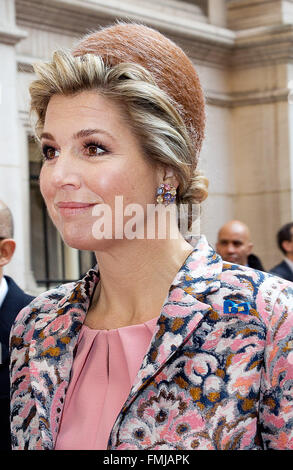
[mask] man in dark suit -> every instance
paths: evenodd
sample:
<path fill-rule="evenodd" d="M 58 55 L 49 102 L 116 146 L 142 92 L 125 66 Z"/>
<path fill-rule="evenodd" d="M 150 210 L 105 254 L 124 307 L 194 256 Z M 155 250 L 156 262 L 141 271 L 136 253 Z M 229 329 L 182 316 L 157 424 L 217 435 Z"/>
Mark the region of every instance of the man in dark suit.
<path fill-rule="evenodd" d="M 8 276 L 3 276 L 3 269 L 10 261 L 14 253 L 16 244 L 13 238 L 13 221 L 11 213 L 8 207 L 0 200 L 0 450 L 8 450 L 11 448 L 10 433 L 10 393 L 9 370 L 9 336 L 11 327 L 17 315 L 21 309 L 32 301 L 34 297 L 28 295 L 20 289 L 14 281 Z"/>
<path fill-rule="evenodd" d="M 277 242 L 279 248 L 285 256 L 283 261 L 271 269 L 270 272 L 271 273 L 290 281 L 293 281 L 293 221 L 283 226 L 279 231 L 277 235 Z"/>
<path fill-rule="evenodd" d="M 218 237 L 216 246 L 216 250 L 220 255 L 224 261 L 251 267 L 259 270 L 264 271 L 263 265 L 258 257 L 252 253 L 253 244 L 248 226 L 242 222 L 237 220 L 231 220 L 221 227 L 218 233 Z"/>

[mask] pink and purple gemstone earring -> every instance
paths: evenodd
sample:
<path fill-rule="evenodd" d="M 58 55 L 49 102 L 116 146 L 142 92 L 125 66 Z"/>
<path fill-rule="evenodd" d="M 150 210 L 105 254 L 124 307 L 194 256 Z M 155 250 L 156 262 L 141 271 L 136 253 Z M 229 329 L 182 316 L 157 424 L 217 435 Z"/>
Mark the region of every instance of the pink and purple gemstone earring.
<path fill-rule="evenodd" d="M 176 198 L 177 191 L 176 189 L 173 185 L 169 184 L 162 183 L 158 188 L 156 194 L 156 200 L 158 204 L 161 204 L 168 205 L 175 202 Z"/>

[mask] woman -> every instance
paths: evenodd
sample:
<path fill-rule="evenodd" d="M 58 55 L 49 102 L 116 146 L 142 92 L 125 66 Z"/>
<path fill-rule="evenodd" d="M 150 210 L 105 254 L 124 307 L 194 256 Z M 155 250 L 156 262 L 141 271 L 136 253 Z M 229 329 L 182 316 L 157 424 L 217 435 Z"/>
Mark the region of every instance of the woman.
<path fill-rule="evenodd" d="M 204 132 L 204 99 L 198 78 L 192 64 L 180 48 L 159 33 L 142 25 L 117 24 L 85 37 L 72 53 L 56 52 L 51 63 L 37 66 L 38 79 L 31 85 L 32 110 L 37 114 L 36 134 L 41 143 L 44 161 L 40 176 L 40 187 L 50 215 L 65 242 L 75 248 L 95 251 L 98 266 L 76 283 L 66 284 L 41 295 L 20 312 L 11 334 L 12 436 L 13 449 L 293 449 L 292 424 L 293 420 L 292 397 L 293 364 L 292 339 L 292 283 L 240 266 L 224 263 L 202 237 L 187 241 L 181 234 L 171 210 L 167 218 L 165 237 L 159 237 L 160 225 L 169 208 L 201 202 L 207 194 L 206 180 L 195 170 Z M 147 237 L 150 221 L 155 222 L 155 236 Z M 117 207 L 117 197 L 123 198 L 123 211 Z M 133 206 L 140 208 L 131 219 Z"/>

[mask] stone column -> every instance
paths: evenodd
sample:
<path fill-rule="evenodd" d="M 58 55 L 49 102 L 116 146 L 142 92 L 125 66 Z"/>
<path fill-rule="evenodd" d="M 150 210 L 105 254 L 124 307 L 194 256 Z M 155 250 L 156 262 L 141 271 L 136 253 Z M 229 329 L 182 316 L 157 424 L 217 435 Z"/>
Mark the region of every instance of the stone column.
<path fill-rule="evenodd" d="M 78 250 L 74 249 L 70 247 L 65 244 L 64 246 L 65 266 L 65 275 L 66 279 L 74 280 L 78 280 L 80 275 L 79 268 L 78 254 Z"/>
<path fill-rule="evenodd" d="M 214 25 L 222 27 L 226 27 L 226 1 L 224 0 L 208 0 L 208 12 L 209 22 Z"/>
<path fill-rule="evenodd" d="M 11 209 L 14 217 L 15 237 L 17 248 L 11 263 L 5 269 L 5 273 L 11 275 L 23 288 L 27 288 L 26 281 L 26 272 L 28 268 L 25 261 L 25 252 L 27 248 L 25 241 L 28 228 L 28 199 L 26 196 L 29 189 L 24 186 L 23 178 L 27 161 L 23 161 L 19 141 L 18 111 L 16 91 L 16 86 L 17 72 L 15 46 L 17 42 L 26 37 L 26 34 L 16 26 L 15 19 L 15 9 L 14 0 L 1 0 L 0 5 L 0 58 L 1 62 L 0 71 L 0 187 L 0 197 Z"/>
<path fill-rule="evenodd" d="M 228 2 L 228 26 L 237 31 L 234 50 L 231 62 L 230 84 L 231 88 L 233 156 L 235 167 L 234 179 L 237 190 L 235 196 L 235 217 L 247 223 L 251 229 L 255 248 L 254 252 L 260 256 L 266 269 L 271 268 L 283 257 L 276 244 L 276 233 L 282 225 L 293 220 L 293 199 L 292 195 L 293 181 L 293 154 L 292 150 L 293 110 L 288 98 L 289 92 L 288 85 L 293 78 L 292 67 L 293 28 L 292 23 L 293 3 L 279 0 L 275 1 L 267 0 L 263 2 L 242 0 Z"/>

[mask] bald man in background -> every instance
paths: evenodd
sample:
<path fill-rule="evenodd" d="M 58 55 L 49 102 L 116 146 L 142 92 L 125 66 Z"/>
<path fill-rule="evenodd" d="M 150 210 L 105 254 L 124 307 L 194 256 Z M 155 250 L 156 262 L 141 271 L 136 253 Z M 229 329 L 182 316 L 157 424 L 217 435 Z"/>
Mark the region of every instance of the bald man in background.
<path fill-rule="evenodd" d="M 218 239 L 216 245 L 216 250 L 225 261 L 245 266 L 248 266 L 259 270 L 264 271 L 262 264 L 258 257 L 252 253 L 253 246 L 249 229 L 247 225 L 240 221 L 236 220 L 233 220 L 228 222 L 223 226 L 220 229 L 218 233 Z"/>
<path fill-rule="evenodd" d="M 8 276 L 4 276 L 4 266 L 8 264 L 12 258 L 16 247 L 16 243 L 13 239 L 13 220 L 12 215 L 8 207 L 0 200 L 0 349 L 0 444 L 0 450 L 10 450 L 11 446 L 10 435 L 10 394 L 9 371 L 9 336 L 12 325 L 16 317 L 20 310 L 32 301 L 34 297 L 28 295 Z"/>

